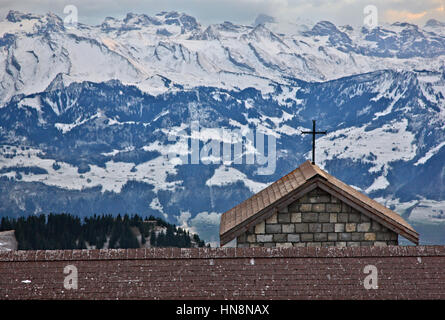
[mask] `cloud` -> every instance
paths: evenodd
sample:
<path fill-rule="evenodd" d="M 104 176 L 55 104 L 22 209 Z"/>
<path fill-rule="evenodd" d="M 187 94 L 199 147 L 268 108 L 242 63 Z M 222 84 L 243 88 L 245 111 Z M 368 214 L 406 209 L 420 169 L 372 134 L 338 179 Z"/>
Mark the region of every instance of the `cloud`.
<path fill-rule="evenodd" d="M 405 11 L 388 10 L 385 12 L 386 20 L 393 21 L 407 21 L 412 22 L 423 18 L 427 15 L 427 11 L 420 12 L 418 13 L 414 13 L 404 10 Z"/>
<path fill-rule="evenodd" d="M 192 233 L 197 233 L 201 239 L 205 240 L 207 244 L 210 243 L 212 247 L 219 246 L 219 227 L 221 214 L 214 212 L 201 212 L 197 214 L 194 218 L 191 218 L 191 213 L 187 211 L 182 213 L 176 218 L 180 227 Z"/>
<path fill-rule="evenodd" d="M 188 224 L 188 221 L 191 217 L 191 213 L 188 211 L 184 212 L 181 212 L 179 217 L 178 215 L 176 218 L 178 222 L 178 226 L 186 230 L 190 230 L 190 228 Z"/>
<path fill-rule="evenodd" d="M 93 1 L 87 0 L 43 0 L 39 1 L 31 0 L 0 0 L 0 11 L 3 15 L 11 9 L 19 10 L 25 12 L 42 13 L 53 12 L 63 17 L 63 9 L 68 4 L 76 6 L 79 14 L 79 22 L 90 24 L 100 24 L 106 16 L 112 16 L 122 19 L 128 12 L 143 13 L 154 15 L 162 11 L 178 11 L 187 13 L 195 17 L 204 25 L 214 23 L 220 23 L 224 21 L 251 25 L 258 15 L 262 14 L 274 17 L 280 20 L 295 21 L 302 18 L 314 21 L 327 20 L 340 25 L 348 24 L 360 26 L 363 22 L 363 8 L 370 4 L 369 0 L 316 0 L 312 1 L 294 0 L 166 0 L 162 1 L 154 0 L 129 0 L 122 2 L 111 0 L 97 0 Z M 374 0 L 372 4 L 378 8 L 380 19 L 384 22 L 393 22 L 397 20 L 417 22 L 423 22 L 431 18 L 445 20 L 444 0 L 426 0 L 422 1 L 414 0 Z"/>

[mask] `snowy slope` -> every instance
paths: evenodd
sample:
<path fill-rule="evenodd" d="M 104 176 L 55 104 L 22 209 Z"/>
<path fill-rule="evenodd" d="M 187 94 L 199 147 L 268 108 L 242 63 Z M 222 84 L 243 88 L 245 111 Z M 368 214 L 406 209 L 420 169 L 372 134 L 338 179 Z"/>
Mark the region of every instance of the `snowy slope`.
<path fill-rule="evenodd" d="M 277 25 L 269 23 L 246 26 L 226 22 L 205 27 L 189 15 L 175 12 L 165 12 L 151 17 L 143 14 L 129 14 L 122 20 L 107 17 L 101 25 L 91 26 L 80 24 L 78 28 L 65 28 L 60 17 L 50 14 L 44 16 L 32 15 L 11 11 L 0 25 L 0 45 L 4 47 L 0 54 L 0 69 L 5 70 L 1 80 L 0 101 L 4 102 L 17 93 L 28 94 L 43 91 L 59 73 L 66 75 L 64 81 L 102 81 L 118 79 L 127 84 L 134 84 L 146 92 L 161 93 L 175 84 L 190 88 L 200 85 L 231 89 L 254 87 L 270 93 L 270 81 L 289 84 L 285 77 L 292 77 L 312 81 L 321 81 L 374 71 L 380 69 L 415 70 L 438 70 L 444 65 L 445 49 L 445 36 L 429 31 L 440 27 L 427 25 L 425 30 L 413 25 L 398 23 L 369 30 L 365 28 L 338 27 L 325 20 L 305 29 L 296 24 L 295 29 L 287 27 L 288 33 L 273 33 L 267 26 L 279 32 Z"/>
<path fill-rule="evenodd" d="M 79 25 L 77 29 L 65 28 L 60 17 L 52 14 L 44 16 L 10 12 L 0 26 L 0 78 L 0 215 L 22 215 L 46 212 L 69 212 L 81 215 L 100 213 L 125 213 L 154 214 L 199 232 L 206 241 L 217 241 L 219 215 L 287 173 L 310 157 L 311 139 L 299 134 L 310 127 L 312 119 L 317 119 L 317 126 L 329 133 L 317 139 L 317 163 L 332 174 L 392 208 L 413 223 L 443 224 L 445 208 L 445 41 L 442 24 L 429 22 L 422 28 L 411 24 L 397 23 L 371 30 L 337 26 L 327 21 L 306 25 L 292 23 L 281 27 L 265 16 L 252 26 L 238 25 L 228 22 L 203 27 L 195 18 L 182 13 L 164 12 L 157 15 L 129 14 L 122 20 L 108 17 L 98 26 Z M 276 167 L 271 175 L 258 175 L 258 164 L 238 163 L 207 155 L 196 165 L 168 158 L 173 151 L 189 159 L 193 155 L 184 140 L 171 140 L 170 136 L 199 139 L 202 146 L 210 141 L 227 142 L 219 133 L 221 129 L 233 132 L 259 131 L 276 139 Z M 260 153 L 257 146 L 248 143 L 242 153 L 243 159 Z M 191 133 L 192 123 L 199 123 L 199 132 Z"/>

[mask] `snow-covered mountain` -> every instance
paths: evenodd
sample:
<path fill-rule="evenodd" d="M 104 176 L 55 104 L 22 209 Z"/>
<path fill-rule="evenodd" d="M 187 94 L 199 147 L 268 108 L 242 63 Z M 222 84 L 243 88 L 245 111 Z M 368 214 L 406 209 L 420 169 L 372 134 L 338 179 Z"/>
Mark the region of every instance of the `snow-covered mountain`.
<path fill-rule="evenodd" d="M 203 26 L 192 16 L 175 12 L 163 12 L 153 16 L 129 13 L 123 20 L 107 17 L 102 24 L 95 26 L 80 24 L 75 28 L 65 26 L 61 18 L 53 14 L 42 16 L 11 11 L 0 24 L 0 111 L 0 215 L 19 215 L 46 212 L 69 212 L 81 215 L 96 213 L 133 213 L 162 215 L 171 222 L 197 230 L 206 241 L 216 241 L 220 214 L 293 169 L 309 157 L 310 139 L 299 134 L 315 118 L 319 127 L 330 133 L 318 139 L 317 162 L 328 171 L 404 215 L 412 224 L 428 226 L 423 243 L 445 241 L 436 230 L 445 224 L 445 28 L 442 22 L 429 20 L 423 28 L 409 23 L 396 23 L 371 29 L 339 26 L 323 21 L 311 25 L 291 24 L 281 29 L 272 17 L 260 16 L 252 26 L 225 23 Z M 258 175 L 258 166 L 244 163 L 180 164 L 168 160 L 169 151 L 181 147 L 169 138 L 169 132 L 184 132 L 191 137 L 190 127 L 199 120 L 201 143 L 218 138 L 216 128 L 245 131 L 251 128 L 276 138 L 277 164 L 272 175 Z"/>
<path fill-rule="evenodd" d="M 276 34 L 267 28 L 268 23 L 251 26 L 236 25 L 229 22 L 202 27 L 193 17 L 178 12 L 164 12 L 151 17 L 144 14 L 129 14 L 122 20 L 107 17 L 101 25 L 93 26 L 79 24 L 77 28 L 65 27 L 61 18 L 53 14 L 41 16 L 11 11 L 0 24 L 1 68 L 4 72 L 1 81 L 0 99 L 3 103 L 18 93 L 29 94 L 43 91 L 61 73 L 65 82 L 90 81 L 99 82 L 114 79 L 133 84 L 144 91 L 156 94 L 167 90 L 164 78 L 175 84 L 190 88 L 200 85 L 231 89 L 258 88 L 262 91 L 270 90 L 270 81 L 288 84 L 286 77 L 296 78 L 308 81 L 322 81 L 384 69 L 409 70 L 439 70 L 444 65 L 445 37 L 439 33 L 443 28 L 439 22 L 429 21 L 425 29 L 406 23 L 398 23 L 369 30 L 364 27 L 357 29 L 347 26 L 338 27 L 327 21 L 322 21 L 296 34 Z"/>

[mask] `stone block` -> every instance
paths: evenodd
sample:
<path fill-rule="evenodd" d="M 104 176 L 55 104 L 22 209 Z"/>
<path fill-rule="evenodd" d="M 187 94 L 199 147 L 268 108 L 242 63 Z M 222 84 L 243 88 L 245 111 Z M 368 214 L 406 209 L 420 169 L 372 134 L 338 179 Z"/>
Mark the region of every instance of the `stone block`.
<path fill-rule="evenodd" d="M 328 233 L 328 241 L 337 241 L 337 233 Z"/>
<path fill-rule="evenodd" d="M 369 241 L 364 241 L 360 242 L 360 245 L 363 246 L 372 246 L 373 244 L 373 242 Z"/>
<path fill-rule="evenodd" d="M 298 223 L 296 224 L 295 225 L 295 232 L 298 233 L 305 233 L 309 231 L 308 226 L 308 224 L 306 223 Z"/>
<path fill-rule="evenodd" d="M 296 213 L 291 213 L 291 222 L 294 223 L 298 223 L 302 222 L 302 214 L 299 212 L 294 212 Z"/>
<path fill-rule="evenodd" d="M 371 226 L 371 230 L 374 231 L 380 231 L 382 226 L 381 225 L 381 224 L 375 221 L 372 221 Z"/>
<path fill-rule="evenodd" d="M 351 233 L 348 233 L 342 232 L 338 234 L 338 237 L 340 241 L 351 241 L 352 237 Z"/>
<path fill-rule="evenodd" d="M 381 241 L 389 241 L 391 238 L 390 234 L 387 232 L 377 232 L 376 235 L 376 240 Z"/>
<path fill-rule="evenodd" d="M 273 235 L 271 234 L 267 234 L 269 235 L 257 235 L 257 242 L 272 242 L 273 238 Z"/>
<path fill-rule="evenodd" d="M 250 234 L 252 235 L 248 235 L 247 238 L 247 242 L 252 243 L 256 242 L 256 235 L 254 234 Z"/>
<path fill-rule="evenodd" d="M 323 223 L 322 226 L 322 232 L 334 232 L 334 224 L 332 223 Z"/>
<path fill-rule="evenodd" d="M 356 230 L 357 224 L 355 223 L 347 223 L 345 226 L 345 231 L 348 232 L 355 232 L 357 229 Z"/>
<path fill-rule="evenodd" d="M 351 240 L 354 241 L 360 241 L 364 240 L 364 233 L 360 232 L 353 232 L 351 236 Z"/>
<path fill-rule="evenodd" d="M 346 242 L 340 241 L 341 242 L 337 242 L 335 243 L 336 247 L 346 247 Z"/>
<path fill-rule="evenodd" d="M 286 207 L 283 207 L 278 210 L 278 214 L 283 213 L 288 213 L 289 211 L 288 210 L 288 206 L 284 206 Z"/>
<path fill-rule="evenodd" d="M 330 217 L 329 222 L 332 223 L 337 223 L 337 213 L 330 213 Z"/>
<path fill-rule="evenodd" d="M 360 246 L 360 242 L 350 241 L 351 242 L 347 242 L 347 246 L 350 247 L 356 247 Z"/>
<path fill-rule="evenodd" d="M 264 234 L 265 232 L 265 221 L 260 222 L 259 224 L 255 225 L 255 234 Z"/>
<path fill-rule="evenodd" d="M 327 204 L 326 207 L 326 211 L 332 213 L 340 213 L 341 211 L 341 204 Z"/>
<path fill-rule="evenodd" d="M 307 247 L 321 247 L 321 242 L 308 242 L 307 245 Z"/>
<path fill-rule="evenodd" d="M 336 223 L 334 226 L 334 231 L 337 232 L 344 232 L 345 228 L 345 224 L 340 223 Z"/>
<path fill-rule="evenodd" d="M 311 233 L 304 233 L 300 235 L 301 242 L 302 241 L 304 242 L 313 241 L 313 234 Z"/>
<path fill-rule="evenodd" d="M 330 195 L 316 195 L 314 196 L 310 196 L 309 198 L 309 202 L 312 203 L 327 203 L 331 202 L 331 198 Z"/>
<path fill-rule="evenodd" d="M 318 223 L 310 223 L 309 226 L 309 232 L 322 232 L 322 225 Z"/>
<path fill-rule="evenodd" d="M 338 216 L 337 221 L 340 223 L 344 223 L 348 222 L 348 214 L 346 213 L 339 213 Z"/>
<path fill-rule="evenodd" d="M 327 233 L 314 233 L 314 241 L 327 241 Z"/>
<path fill-rule="evenodd" d="M 319 213 L 319 222 L 323 223 L 330 222 L 330 214 L 328 213 L 322 212 L 324 213 Z"/>
<path fill-rule="evenodd" d="M 264 243 L 263 246 L 267 248 L 271 248 L 276 246 L 277 245 L 273 242 L 266 242 L 268 243 Z"/>
<path fill-rule="evenodd" d="M 305 247 L 306 245 L 306 243 L 302 242 L 297 242 L 292 244 L 294 245 L 292 246 L 297 247 Z"/>
<path fill-rule="evenodd" d="M 368 232 L 370 230 L 371 224 L 370 222 L 364 222 L 357 224 L 357 231 L 360 232 Z"/>
<path fill-rule="evenodd" d="M 293 233 L 295 232 L 295 228 L 294 224 L 283 224 L 282 227 L 282 232 L 285 233 Z"/>
<path fill-rule="evenodd" d="M 350 213 L 348 218 L 348 222 L 350 222 L 359 223 L 360 221 L 360 214 L 358 213 Z"/>
<path fill-rule="evenodd" d="M 286 243 L 278 243 L 277 242 L 276 247 L 293 247 L 293 244 L 288 242 L 284 242 Z"/>
<path fill-rule="evenodd" d="M 322 246 L 325 247 L 330 247 L 335 246 L 335 242 L 322 242 Z"/>
<path fill-rule="evenodd" d="M 285 234 L 274 234 L 273 237 L 273 241 L 276 242 L 286 242 L 287 240 L 287 235 Z"/>
<path fill-rule="evenodd" d="M 385 246 L 386 248 L 387 244 L 387 243 L 383 241 L 375 241 L 374 244 L 376 246 Z"/>
<path fill-rule="evenodd" d="M 296 234 L 288 234 L 287 237 L 287 242 L 299 242 L 300 240 L 300 235 Z"/>
<path fill-rule="evenodd" d="M 365 233 L 364 236 L 364 240 L 369 241 L 375 241 L 376 239 L 376 234 L 374 233 Z"/>
<path fill-rule="evenodd" d="M 290 223 L 290 213 L 278 213 L 278 223 Z"/>
<path fill-rule="evenodd" d="M 237 247 L 240 248 L 248 248 L 250 247 L 249 244 L 250 243 L 237 243 Z"/>
<path fill-rule="evenodd" d="M 340 200 L 337 198 L 333 196 L 331 196 L 331 203 L 340 203 Z"/>
<path fill-rule="evenodd" d="M 323 203 L 317 203 L 312 205 L 312 211 L 317 212 L 325 212 L 326 210 L 326 205 Z"/>
<path fill-rule="evenodd" d="M 302 215 L 302 222 L 318 222 L 318 214 L 314 212 L 303 212 Z"/>
<path fill-rule="evenodd" d="M 371 222 L 371 219 L 365 215 L 363 214 L 361 214 L 361 222 Z"/>
<path fill-rule="evenodd" d="M 300 210 L 298 211 L 305 212 L 311 212 L 312 210 L 312 204 L 301 204 L 300 206 Z"/>
<path fill-rule="evenodd" d="M 272 234 L 281 233 L 282 231 L 281 224 L 266 224 L 265 230 L 267 234 Z"/>

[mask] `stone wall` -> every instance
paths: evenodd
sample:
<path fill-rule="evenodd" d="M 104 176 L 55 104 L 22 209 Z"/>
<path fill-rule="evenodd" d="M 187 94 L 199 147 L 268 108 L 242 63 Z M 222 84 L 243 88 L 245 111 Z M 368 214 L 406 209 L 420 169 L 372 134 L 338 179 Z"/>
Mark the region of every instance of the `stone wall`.
<path fill-rule="evenodd" d="M 367 216 L 355 210 L 335 197 L 322 190 L 317 188 L 291 204 L 284 210 L 277 213 L 249 230 L 237 238 L 237 247 L 272 247 L 313 246 L 317 247 L 324 246 L 385 246 L 398 244 L 398 235 L 375 221 L 371 221 Z"/>

